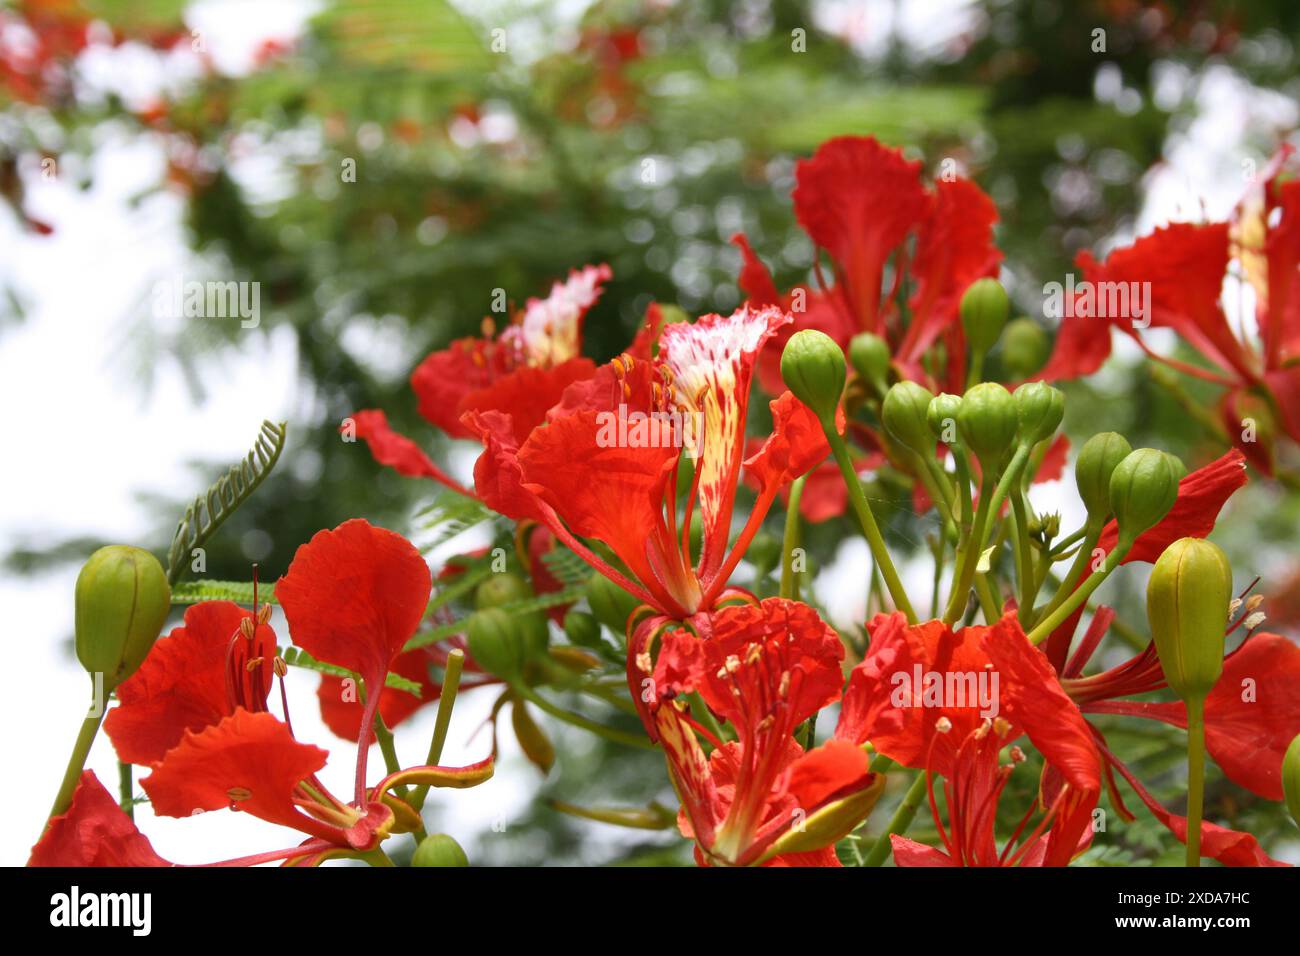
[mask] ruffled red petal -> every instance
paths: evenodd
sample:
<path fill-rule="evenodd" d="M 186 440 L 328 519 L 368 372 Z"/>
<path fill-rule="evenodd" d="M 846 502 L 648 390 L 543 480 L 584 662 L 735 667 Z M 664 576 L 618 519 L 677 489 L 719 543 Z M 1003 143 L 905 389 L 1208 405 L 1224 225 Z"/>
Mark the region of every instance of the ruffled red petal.
<path fill-rule="evenodd" d="M 173 865 L 154 851 L 150 842 L 136 827 L 91 770 L 82 773 L 68 811 L 51 819 L 39 842 L 32 849 L 27 865 L 39 867 L 148 867 Z"/>
<path fill-rule="evenodd" d="M 364 440 L 376 462 L 409 477 L 431 478 L 462 494 L 470 494 L 465 488 L 442 470 L 410 439 L 392 430 L 388 423 L 386 415 L 382 410 L 360 410 L 351 415 L 356 436 Z"/>
<path fill-rule="evenodd" d="M 532 430 L 546 419 L 548 410 L 558 402 L 570 384 L 588 379 L 596 372 L 596 366 L 589 359 L 576 358 L 552 367 L 538 368 L 523 366 L 499 378 L 489 386 L 467 393 L 461 400 L 462 412 L 478 412 L 497 411 L 509 416 L 516 441 L 522 445 Z"/>
<path fill-rule="evenodd" d="M 773 419 L 773 433 L 766 439 L 758 450 L 743 462 L 749 478 L 756 482 L 762 494 L 770 494 L 809 471 L 828 457 L 830 448 L 816 415 L 787 390 L 778 398 L 769 403 Z"/>
<path fill-rule="evenodd" d="M 469 438 L 474 435 L 461 421 L 461 402 L 465 395 L 485 387 L 508 370 L 506 351 L 485 339 L 467 338 L 453 342 L 447 349 L 434 352 L 425 358 L 411 375 L 410 384 L 418 399 L 418 410 L 423 417 L 452 437 Z"/>
<path fill-rule="evenodd" d="M 157 761 L 180 740 L 186 730 L 197 731 L 218 722 L 233 711 L 226 684 L 227 652 L 242 620 L 253 615 L 231 602 L 202 602 L 186 609 L 183 625 L 157 641 L 138 671 L 117 688 L 118 705 L 106 716 L 104 727 L 121 760 L 146 766 Z M 263 624 L 257 631 L 256 640 L 270 657 L 275 655 L 276 639 L 270 627 Z M 270 674 L 270 659 L 264 664 Z"/>
<path fill-rule="evenodd" d="M 373 687 L 381 686 L 392 661 L 423 620 L 432 585 L 430 572 L 418 550 L 400 535 L 355 518 L 332 529 L 319 532 L 298 549 L 287 573 L 276 584 L 276 596 L 287 618 L 293 642 L 319 660 L 357 672 Z"/>

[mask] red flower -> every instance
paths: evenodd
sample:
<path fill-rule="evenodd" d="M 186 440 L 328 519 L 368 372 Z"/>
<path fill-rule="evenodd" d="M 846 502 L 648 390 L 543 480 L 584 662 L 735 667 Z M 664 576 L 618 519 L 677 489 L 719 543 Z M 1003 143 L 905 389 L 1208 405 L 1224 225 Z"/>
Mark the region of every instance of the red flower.
<path fill-rule="evenodd" d="M 530 299 L 511 325 L 493 339 L 490 321 L 485 321 L 484 337 L 457 340 L 447 348 L 430 354 L 413 372 L 410 383 L 419 400 L 420 415 L 453 438 L 476 438 L 476 431 L 461 420 L 469 412 L 503 411 L 511 416 L 521 442 L 572 382 L 591 376 L 595 366 L 580 355 L 582 323 L 587 311 L 599 299 L 602 283 L 612 278 L 610 268 L 604 264 L 572 271 L 566 282 L 555 282 L 547 299 Z M 439 468 L 411 440 L 391 430 L 382 410 L 363 410 L 352 415 L 356 436 L 366 440 L 376 461 L 407 476 L 432 478 L 465 495 L 473 495 Z"/>
<path fill-rule="evenodd" d="M 832 844 L 866 816 L 883 786 L 883 778 L 868 772 L 867 756 L 860 746 L 834 739 L 806 753 L 793 738 L 795 729 L 841 695 L 843 646 L 838 636 L 807 605 L 772 597 L 756 605 L 731 605 L 712 615 L 712 636 L 705 641 L 685 629 L 664 630 L 657 660 L 651 663 L 648 647 L 653 627 L 639 629 L 629 656 L 628 674 L 648 732 L 662 744 L 682 805 L 679 821 L 683 834 L 695 840 L 700 863 L 739 865 L 776 862 L 797 865 L 836 865 Z M 697 691 L 711 712 L 734 727 L 738 740 L 722 742 L 700 727 L 680 698 Z M 707 757 L 698 737 L 702 737 L 714 748 Z"/>
<path fill-rule="evenodd" d="M 551 412 L 547 426 L 535 429 L 521 445 L 506 416 L 490 412 L 473 418 L 487 446 L 475 470 L 477 492 L 491 506 L 509 517 L 538 519 L 575 552 L 642 601 L 676 619 L 713 607 L 780 488 L 827 456 L 826 441 L 810 412 L 787 394 L 772 403 L 776 431 L 755 454 L 742 461 L 749 388 L 755 359 L 769 337 L 790 318 L 775 308 L 756 311 L 744 308 L 728 317 L 708 316 L 696 322 L 671 324 L 662 331 L 657 359 L 642 362 L 626 355 L 599 369 L 592 379 L 575 384 Z M 742 462 L 761 486 L 757 500 L 734 546 L 727 548 Z M 677 475 L 683 450 L 695 456 L 694 476 L 683 514 L 679 516 Z M 595 554 L 578 537 L 594 538 L 606 544 L 630 572 L 630 577 Z M 697 558 L 690 549 L 690 520 L 697 508 L 704 533 Z"/>
<path fill-rule="evenodd" d="M 1150 356 L 1181 371 L 1225 387 L 1220 407 L 1228 436 L 1265 472 L 1272 473 L 1272 426 L 1300 442 L 1300 284 L 1300 181 L 1282 177 L 1291 149 L 1281 150 L 1238 207 L 1232 222 L 1167 225 L 1110 254 L 1103 264 L 1085 250 L 1076 260 L 1089 283 L 1150 283 L 1150 326 L 1171 328 L 1214 368 L 1207 369 L 1154 355 L 1131 316 L 1088 317 L 1075 315 L 1063 318 L 1053 355 L 1038 377 L 1049 380 L 1080 377 L 1096 371 L 1111 353 L 1111 326 L 1131 336 Z M 1234 262 L 1254 290 L 1259 341 L 1249 342 L 1235 333 L 1221 305 L 1224 281 Z M 1244 436 L 1243 419 L 1262 419 L 1251 436 Z"/>
<path fill-rule="evenodd" d="M 172 865 L 154 851 L 150 842 L 136 827 L 91 771 L 83 771 L 69 809 L 50 821 L 40 840 L 33 848 L 27 865 L 40 867 L 59 866 L 94 867 L 117 866 L 143 867 Z"/>

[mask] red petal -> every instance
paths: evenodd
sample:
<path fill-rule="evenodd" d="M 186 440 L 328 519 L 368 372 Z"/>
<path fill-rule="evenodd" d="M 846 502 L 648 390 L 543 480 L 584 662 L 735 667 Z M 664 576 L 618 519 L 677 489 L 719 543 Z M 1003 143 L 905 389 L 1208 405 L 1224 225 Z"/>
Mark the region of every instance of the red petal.
<path fill-rule="evenodd" d="M 1112 352 L 1112 339 L 1110 326 L 1100 319 L 1069 316 L 1062 319 L 1057 334 L 1052 354 L 1047 363 L 1033 378 L 1050 382 L 1086 377 L 1098 371 Z"/>
<path fill-rule="evenodd" d="M 943 868 L 957 867 L 957 865 L 948 855 L 937 849 L 896 834 L 891 834 L 890 838 L 895 862 L 898 867 Z"/>
<path fill-rule="evenodd" d="M 554 282 L 546 299 L 530 298 L 517 325 L 513 325 L 502 334 L 501 342 L 516 348 L 524 364 L 536 368 L 554 367 L 580 356 L 582 337 L 582 323 L 588 309 L 600 298 L 603 283 L 613 277 L 608 264 L 584 266 L 581 270 L 572 270 L 565 282 Z"/>
<path fill-rule="evenodd" d="M 496 347 L 492 342 L 474 338 L 454 341 L 447 349 L 435 352 L 426 357 L 412 374 L 410 383 L 419 400 L 419 412 L 429 421 L 453 437 L 470 438 L 474 435 L 461 421 L 461 400 L 470 392 L 483 388 L 507 371 L 505 350 Z"/>
<path fill-rule="evenodd" d="M 308 543 L 299 547 L 286 575 L 276 584 L 276 595 L 285 613 L 293 642 L 319 660 L 357 672 L 373 687 L 381 686 L 392 661 L 422 622 L 431 591 L 431 574 L 419 552 L 404 537 L 356 518 L 333 529 L 319 532 Z"/>
<path fill-rule="evenodd" d="M 782 305 L 782 300 L 767 268 L 754 252 L 744 233 L 735 233 L 729 241 L 740 249 L 743 266 L 737 283 L 745 294 L 749 305 L 755 308 Z"/>
<path fill-rule="evenodd" d="M 863 789 L 871 782 L 866 753 L 858 746 L 841 739 L 832 738 L 798 758 L 791 767 L 785 790 L 805 812 L 811 813 L 825 803 L 848 793 Z"/>
<path fill-rule="evenodd" d="M 186 609 L 183 625 L 157 641 L 138 671 L 117 688 L 118 706 L 107 715 L 104 726 L 121 760 L 146 766 L 157 761 L 180 740 L 186 730 L 197 731 L 218 722 L 233 711 L 226 684 L 226 664 L 229 647 L 243 620 L 253 615 L 230 602 L 202 602 Z M 262 644 L 275 656 L 275 636 L 265 624 L 257 631 Z"/>
<path fill-rule="evenodd" d="M 996 276 L 1001 256 L 993 241 L 993 227 L 998 218 L 995 204 L 975 183 L 965 179 L 936 181 L 934 206 L 918 231 L 916 251 L 911 263 L 911 272 L 915 281 L 915 292 L 909 301 L 913 318 L 898 352 L 898 360 L 919 374 L 920 358 L 944 329 L 957 323 L 959 300 L 969 285 L 981 277 Z"/>
<path fill-rule="evenodd" d="M 774 423 L 773 432 L 756 453 L 743 461 L 750 478 L 757 481 L 762 493 L 771 493 L 802 475 L 827 458 L 830 448 L 816 415 L 787 390 L 778 398 L 769 403 Z"/>
<path fill-rule="evenodd" d="M 540 520 L 542 516 L 541 508 L 534 494 L 523 486 L 523 471 L 518 459 L 518 446 L 510 416 L 498 412 L 490 411 L 482 414 L 472 412 L 466 413 L 466 423 L 485 445 L 484 451 L 476 462 L 474 471 L 476 496 L 486 505 L 504 516 L 517 521 L 528 519 Z"/>
<path fill-rule="evenodd" d="M 400 689 L 387 687 L 383 689 L 379 704 L 379 712 L 386 726 L 391 729 L 406 720 L 421 708 L 438 700 L 442 686 L 430 680 L 429 668 L 434 659 L 430 648 L 426 647 L 398 654 L 390 666 L 391 671 L 420 685 L 421 693 L 419 697 Z M 324 674 L 317 692 L 322 718 L 331 731 L 341 738 L 357 742 L 363 711 L 363 707 L 355 687 L 345 688 L 344 679 L 337 676 Z"/>
<path fill-rule="evenodd" d="M 913 226 L 919 223 L 930 209 L 930 200 L 919 181 L 920 162 L 906 162 L 899 150 L 887 148 L 871 137 L 837 137 L 822 144 L 811 159 L 796 164 L 796 187 L 792 195 L 797 219 L 816 245 L 826 249 L 837 263 L 846 282 L 847 292 L 860 328 L 880 332 L 878 311 L 884 262 Z"/>
<path fill-rule="evenodd" d="M 588 379 L 597 371 L 594 363 L 584 358 L 576 358 L 553 367 L 545 368 L 520 367 L 498 379 L 487 387 L 467 393 L 460 402 L 462 411 L 486 412 L 497 411 L 509 416 L 516 441 L 521 445 L 533 429 L 544 421 L 548 410 L 560 400 L 566 388 L 575 382 Z"/>
<path fill-rule="evenodd" d="M 383 410 L 360 410 L 351 416 L 354 423 L 356 436 L 365 440 L 376 463 L 392 468 L 404 476 L 431 478 L 462 494 L 470 495 L 466 489 L 434 464 L 412 440 L 392 430 Z"/>
<path fill-rule="evenodd" d="M 172 866 L 170 862 L 157 855 L 148 840 L 137 828 L 91 771 L 83 771 L 67 812 L 53 818 L 37 844 L 33 847 L 27 865 L 39 867 L 131 867 Z"/>
<path fill-rule="evenodd" d="M 286 725 L 268 713 L 255 714 L 242 710 L 197 734 L 190 733 L 140 782 L 158 815 L 186 818 L 196 812 L 222 809 L 232 805 L 259 818 L 337 842 L 338 830 L 306 816 L 292 803 L 295 787 L 324 767 L 328 757 L 326 750 L 294 740 Z M 229 792 L 242 789 L 250 794 L 246 799 L 233 800 Z"/>

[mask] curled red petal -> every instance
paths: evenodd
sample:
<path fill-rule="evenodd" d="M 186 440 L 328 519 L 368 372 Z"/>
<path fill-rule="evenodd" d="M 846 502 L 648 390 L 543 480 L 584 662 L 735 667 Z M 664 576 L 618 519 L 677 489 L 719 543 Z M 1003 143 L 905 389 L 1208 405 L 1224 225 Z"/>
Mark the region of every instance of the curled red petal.
<path fill-rule="evenodd" d="M 799 477 L 827 458 L 830 448 L 816 415 L 787 390 L 778 398 L 769 403 L 773 419 L 773 431 L 757 451 L 743 462 L 749 477 L 757 482 L 761 492 L 769 494 Z"/>
<path fill-rule="evenodd" d="M 461 401 L 462 412 L 478 412 L 497 411 L 509 416 L 516 441 L 522 444 L 534 428 L 545 420 L 548 410 L 560 400 L 565 391 L 571 384 L 588 379 L 596 372 L 596 366 L 589 359 L 575 358 L 552 367 L 538 368 L 522 366 L 499 378 L 490 385 L 466 394 Z"/>
<path fill-rule="evenodd" d="M 39 867 L 148 867 L 173 865 L 155 852 L 150 842 L 138 829 L 91 770 L 82 772 L 69 810 L 51 819 L 40 840 L 32 849 L 27 865 Z"/>
<path fill-rule="evenodd" d="M 410 439 L 393 430 L 388 423 L 386 415 L 382 410 L 360 410 L 351 416 L 356 436 L 365 441 L 376 463 L 392 468 L 400 474 L 409 477 L 431 478 L 462 494 L 471 495 L 466 489 L 443 471 Z"/>

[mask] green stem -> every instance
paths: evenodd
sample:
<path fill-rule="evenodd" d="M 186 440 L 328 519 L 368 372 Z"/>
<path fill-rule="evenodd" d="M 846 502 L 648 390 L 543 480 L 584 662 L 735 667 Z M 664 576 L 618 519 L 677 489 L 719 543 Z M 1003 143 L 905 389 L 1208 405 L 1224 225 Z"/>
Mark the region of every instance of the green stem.
<path fill-rule="evenodd" d="M 1020 489 L 1016 489 L 1011 496 L 1012 507 L 1015 523 L 1016 547 L 1018 582 L 1020 586 L 1020 596 L 1018 617 L 1022 625 L 1029 622 L 1037 592 L 1034 585 L 1035 579 L 1035 564 L 1028 529 L 1028 515 L 1024 495 Z"/>
<path fill-rule="evenodd" d="M 59 790 L 49 815 L 50 818 L 65 813 L 70 806 L 87 758 L 105 714 L 106 708 L 106 700 L 96 702 L 94 709 L 98 712 L 94 715 L 88 714 L 84 719 L 77 737 Z M 107 697 L 108 690 L 103 694 Z"/>
<path fill-rule="evenodd" d="M 822 425 L 848 490 L 850 500 L 874 558 L 896 607 L 904 613 L 909 623 L 915 624 L 918 620 L 887 550 L 883 537 L 868 504 L 853 466 L 845 443 L 833 426 Z"/>
<path fill-rule="evenodd" d="M 1103 522 L 1090 519 L 1083 529 L 1082 541 L 1071 566 L 1051 599 L 1040 614 L 1045 616 L 1052 613 L 1069 597 L 1078 581 L 1093 558 L 1093 551 L 1096 546 L 1103 528 Z"/>
<path fill-rule="evenodd" d="M 134 804 L 133 791 L 133 766 L 129 763 L 118 760 L 120 807 L 129 819 L 133 819 Z"/>
<path fill-rule="evenodd" d="M 445 668 L 433 733 L 425 762 L 426 766 L 437 766 L 444 747 L 457 694 L 465 656 L 464 651 L 457 648 L 449 652 Z M 429 785 L 420 785 L 416 789 L 411 802 L 416 809 L 422 809 L 429 791 Z"/>
<path fill-rule="evenodd" d="M 1120 541 L 1107 557 L 1101 569 L 1094 572 L 1059 606 L 1034 626 L 1027 636 L 1031 643 L 1036 644 L 1041 643 L 1081 605 L 1085 602 L 1096 589 L 1119 564 L 1132 546 L 1132 542 Z"/>
<path fill-rule="evenodd" d="M 880 835 L 865 859 L 864 865 L 870 867 L 879 867 L 887 860 L 892 852 L 891 834 L 903 834 L 910 825 L 926 793 L 926 777 L 924 771 L 918 771 L 898 808 L 891 818 L 885 832 Z"/>
<path fill-rule="evenodd" d="M 1191 867 L 1200 867 L 1201 825 L 1203 814 L 1205 754 L 1204 697 L 1186 700 L 1188 741 L 1188 799 L 1186 849 L 1186 866 Z"/>
<path fill-rule="evenodd" d="M 560 708 L 522 684 L 511 684 L 511 689 L 519 696 L 532 703 L 545 712 L 562 721 L 596 734 L 614 742 L 641 749 L 655 749 L 654 745 L 646 738 L 610 728 L 579 715 Z"/>
<path fill-rule="evenodd" d="M 958 548 L 952 588 L 943 621 L 950 626 L 959 619 L 967 604 L 985 534 L 989 505 L 994 487 L 991 475 L 987 473 L 981 483 L 979 503 L 976 509 L 971 533 L 963 545 Z"/>
<path fill-rule="evenodd" d="M 779 595 L 783 598 L 797 601 L 799 597 L 799 579 L 793 568 L 793 553 L 799 547 L 800 535 L 800 524 L 799 509 L 806 476 L 799 476 L 791 485 L 788 501 L 782 546 L 782 566 Z"/>

